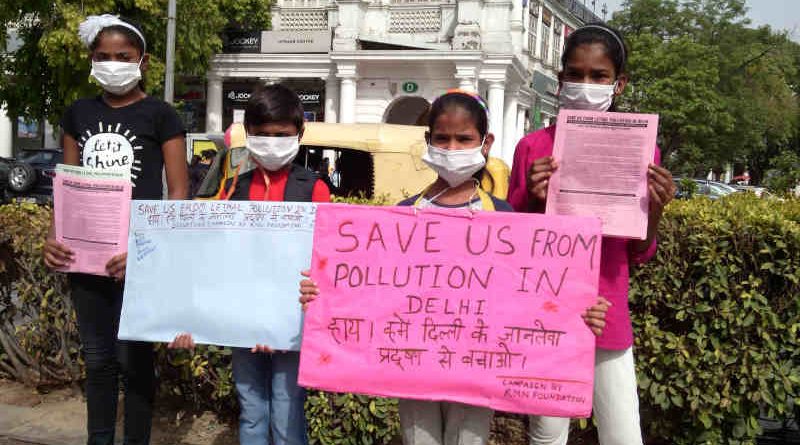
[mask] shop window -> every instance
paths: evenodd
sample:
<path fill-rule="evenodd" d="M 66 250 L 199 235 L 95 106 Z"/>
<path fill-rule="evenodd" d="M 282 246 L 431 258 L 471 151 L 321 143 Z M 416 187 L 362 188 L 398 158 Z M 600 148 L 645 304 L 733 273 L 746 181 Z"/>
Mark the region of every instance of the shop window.
<path fill-rule="evenodd" d="M 537 45 L 538 19 L 538 7 L 536 8 L 532 5 L 530 10 L 529 17 L 528 35 L 529 39 L 528 46 L 531 56 L 535 57 L 536 53 Z"/>
<path fill-rule="evenodd" d="M 550 30 L 550 26 L 543 22 L 542 25 L 541 44 L 541 48 L 540 53 L 543 65 L 549 65 L 550 49 L 550 37 L 551 35 Z"/>
<path fill-rule="evenodd" d="M 552 59 L 552 65 L 559 70 L 561 65 L 560 60 L 561 46 L 562 36 L 559 34 L 554 34 L 553 38 Z"/>

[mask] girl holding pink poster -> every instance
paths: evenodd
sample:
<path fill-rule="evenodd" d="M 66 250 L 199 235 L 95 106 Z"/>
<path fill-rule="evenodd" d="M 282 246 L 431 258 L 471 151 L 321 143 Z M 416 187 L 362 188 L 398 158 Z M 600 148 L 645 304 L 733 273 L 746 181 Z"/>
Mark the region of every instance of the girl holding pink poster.
<path fill-rule="evenodd" d="M 62 116 L 64 163 L 93 170 L 120 172 L 123 178 L 132 182 L 132 199 L 162 199 L 162 171 L 165 171 L 169 199 L 185 199 L 189 190 L 183 125 L 174 109 L 168 104 L 145 93 L 142 77 L 148 66 L 149 56 L 144 35 L 138 26 L 112 15 L 89 16 L 79 27 L 79 38 L 89 49 L 92 81 L 102 87 L 104 93 L 75 101 Z M 150 440 L 151 418 L 155 388 L 153 343 L 117 340 L 127 260 L 127 252 L 105 259 L 105 269 L 98 274 L 72 273 L 68 275 L 72 300 L 76 310 L 82 353 L 86 366 L 86 388 L 88 444 L 111 445 L 115 442 L 119 381 L 122 376 L 124 392 L 124 444 L 146 445 Z M 43 251 L 45 263 L 54 270 L 62 271 L 75 262 L 79 253 L 57 240 L 55 230 L 52 226 Z M 96 219 L 108 218 L 110 212 L 96 213 L 90 215 Z M 111 201 L 105 197 L 105 205 L 112 206 Z M 129 206 L 125 201 L 116 205 Z"/>
<path fill-rule="evenodd" d="M 593 410 L 597 421 L 601 445 L 631 445 L 642 444 L 635 370 L 632 350 L 633 335 L 628 306 L 629 264 L 645 262 L 654 255 L 656 248 L 656 232 L 664 207 L 674 197 L 675 189 L 670 172 L 659 166 L 660 154 L 656 148 L 655 158 L 649 166 L 648 175 L 649 208 L 646 240 L 632 240 L 604 237 L 602 241 L 601 267 L 599 288 L 601 294 L 610 300 L 612 305 L 608 312 L 606 330 L 598 337 L 597 346 Z M 560 88 L 559 97 L 561 109 L 584 110 L 603 112 L 614 111 L 614 98 L 623 92 L 628 81 L 625 66 L 628 54 L 621 33 L 604 25 L 591 24 L 574 31 L 567 40 L 562 58 L 563 71 L 559 73 Z M 522 139 L 516 148 L 509 191 L 509 202 L 518 211 L 544 213 L 549 180 L 559 165 L 552 156 L 555 132 L 555 125 L 531 134 Z M 569 418 L 531 417 L 530 438 L 532 445 L 566 445 L 569 428 Z"/>
<path fill-rule="evenodd" d="M 473 93 L 459 90 L 452 90 L 433 102 L 429 117 L 429 130 L 426 135 L 428 150 L 423 159 L 438 175 L 437 180 L 420 193 L 399 203 L 400 206 L 429 207 L 483 211 L 512 211 L 510 204 L 482 190 L 478 180 L 495 137 L 488 130 L 488 118 L 486 106 L 481 98 Z M 453 402 L 422 400 L 400 399 L 399 408 L 403 442 L 410 445 L 482 445 L 487 444 L 493 412 L 490 408 L 474 406 Z M 583 318 L 596 334 L 601 333 L 605 324 L 604 319 L 608 303 L 601 297 L 598 302 L 583 314 Z M 305 306 L 318 297 L 319 288 L 310 278 L 301 282 L 301 302 Z"/>

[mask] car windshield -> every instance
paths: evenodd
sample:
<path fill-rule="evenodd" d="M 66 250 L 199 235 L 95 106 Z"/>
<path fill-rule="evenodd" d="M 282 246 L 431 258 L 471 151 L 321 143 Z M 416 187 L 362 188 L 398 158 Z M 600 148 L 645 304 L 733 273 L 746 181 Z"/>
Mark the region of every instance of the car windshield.
<path fill-rule="evenodd" d="M 24 152 L 20 158 L 22 160 L 25 162 L 35 164 L 51 164 L 60 162 L 63 158 L 63 153 L 56 151 L 30 151 L 28 152 Z"/>
<path fill-rule="evenodd" d="M 727 195 L 731 193 L 728 189 L 720 187 L 719 186 L 718 184 L 711 183 L 707 183 L 708 191 L 709 194 L 717 196 L 723 196 Z"/>
<path fill-rule="evenodd" d="M 726 184 L 714 182 L 709 184 L 713 187 L 715 187 L 728 193 L 732 193 L 737 192 L 736 188 Z"/>

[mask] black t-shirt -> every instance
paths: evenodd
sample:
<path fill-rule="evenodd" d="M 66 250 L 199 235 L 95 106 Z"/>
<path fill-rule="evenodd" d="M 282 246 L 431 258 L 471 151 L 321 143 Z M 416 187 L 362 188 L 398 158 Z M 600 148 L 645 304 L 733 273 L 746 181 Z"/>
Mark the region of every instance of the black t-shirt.
<path fill-rule="evenodd" d="M 100 95 L 94 98 L 79 99 L 67 109 L 62 119 L 61 125 L 64 131 L 76 139 L 80 150 L 81 165 L 101 169 L 126 169 L 130 171 L 133 185 L 133 199 L 162 199 L 162 170 L 164 162 L 162 147 L 163 143 L 184 133 L 183 125 L 174 109 L 168 104 L 158 99 L 148 96 L 139 101 L 121 108 L 114 108 L 105 103 Z"/>

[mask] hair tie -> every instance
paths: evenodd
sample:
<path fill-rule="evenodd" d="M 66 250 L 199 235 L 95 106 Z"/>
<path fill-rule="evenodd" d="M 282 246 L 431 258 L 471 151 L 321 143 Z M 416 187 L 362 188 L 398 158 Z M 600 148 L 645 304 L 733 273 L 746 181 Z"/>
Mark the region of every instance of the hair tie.
<path fill-rule="evenodd" d="M 136 27 L 129 23 L 122 20 L 117 16 L 109 14 L 93 15 L 89 16 L 79 25 L 78 32 L 79 37 L 86 47 L 90 47 L 100 32 L 106 28 L 113 26 L 122 26 L 134 32 L 141 40 L 146 53 L 146 41 L 142 33 Z"/>
<path fill-rule="evenodd" d="M 451 94 L 460 94 L 465 95 L 475 100 L 480 106 L 484 111 L 488 119 L 489 115 L 489 111 L 488 107 L 486 103 L 480 95 L 475 92 L 458 88 L 454 88 L 446 91 L 440 98 L 446 95 Z"/>
<path fill-rule="evenodd" d="M 623 61 L 627 60 L 626 48 L 621 38 L 614 32 L 610 29 L 604 26 L 600 25 L 592 24 L 588 24 L 590 25 L 585 25 L 577 29 L 573 34 L 578 32 L 584 29 L 591 29 L 589 28 L 598 29 L 604 31 L 612 36 L 618 43 L 622 52 L 622 59 Z"/>

